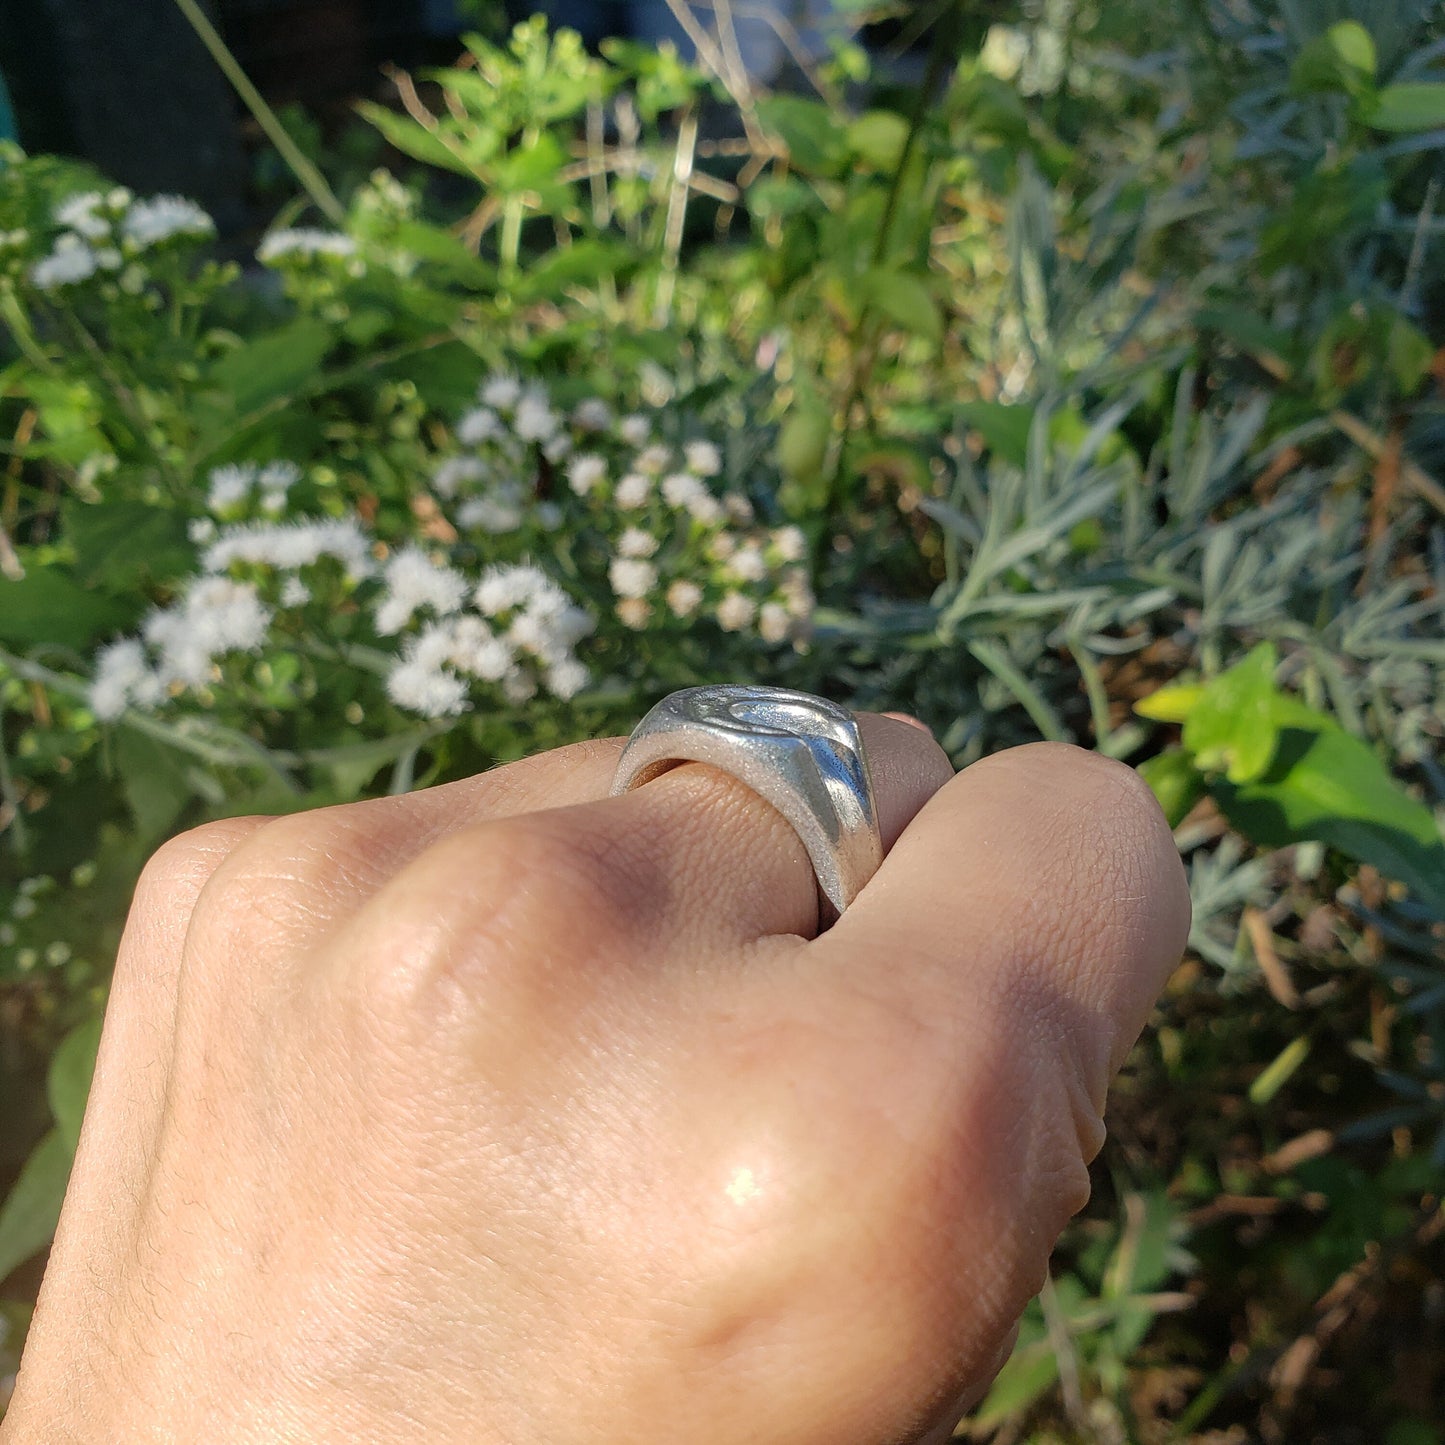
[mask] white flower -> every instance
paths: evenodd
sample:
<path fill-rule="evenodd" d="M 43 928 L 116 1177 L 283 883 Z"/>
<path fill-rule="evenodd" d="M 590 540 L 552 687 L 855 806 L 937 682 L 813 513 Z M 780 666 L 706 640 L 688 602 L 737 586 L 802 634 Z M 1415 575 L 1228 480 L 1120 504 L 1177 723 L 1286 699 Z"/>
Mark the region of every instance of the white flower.
<path fill-rule="evenodd" d="M 569 486 L 576 496 L 585 497 L 605 480 L 607 471 L 606 460 L 595 454 L 584 453 L 574 456 L 568 465 L 567 472 Z"/>
<path fill-rule="evenodd" d="M 727 566 L 728 573 L 736 580 L 747 583 L 760 583 L 767 577 L 767 565 L 761 552 L 754 544 L 745 544 L 737 549 L 729 560 Z"/>
<path fill-rule="evenodd" d="M 388 592 L 376 609 L 375 624 L 378 634 L 390 635 L 401 631 L 421 608 L 428 607 L 440 616 L 446 616 L 460 607 L 468 589 L 467 580 L 453 568 L 438 565 L 419 548 L 412 545 L 399 552 L 388 561 L 382 572 Z"/>
<path fill-rule="evenodd" d="M 528 391 L 518 403 L 513 421 L 514 433 L 524 441 L 549 442 L 555 437 L 561 425 L 561 420 L 540 391 Z"/>
<path fill-rule="evenodd" d="M 267 464 L 261 470 L 258 477 L 258 484 L 264 492 L 279 493 L 283 498 L 300 478 L 302 469 L 294 463 L 286 460 L 278 460 Z"/>
<path fill-rule="evenodd" d="M 616 557 L 610 564 L 608 573 L 609 581 L 615 594 L 621 598 L 641 598 L 651 592 L 657 584 L 657 568 L 650 562 L 638 558 Z"/>
<path fill-rule="evenodd" d="M 778 602 L 770 601 L 763 604 L 759 616 L 759 634 L 765 642 L 776 643 L 786 640 L 791 629 L 791 618 L 787 608 Z"/>
<path fill-rule="evenodd" d="M 803 560 L 807 553 L 807 539 L 802 530 L 793 524 L 776 529 L 772 534 L 772 543 L 779 559 L 785 562 L 798 562 Z"/>
<path fill-rule="evenodd" d="M 519 503 L 502 494 L 469 499 L 459 506 L 456 516 L 459 527 L 466 530 L 477 530 L 493 535 L 499 535 L 519 529 L 524 521 L 523 509 Z"/>
<path fill-rule="evenodd" d="M 514 667 L 502 681 L 503 694 L 507 701 L 515 705 L 525 703 L 535 696 L 538 690 L 535 678 L 530 673 Z"/>
<path fill-rule="evenodd" d="M 638 454 L 634 464 L 636 470 L 655 476 L 660 475 L 668 466 L 672 459 L 672 453 L 669 447 L 660 444 L 647 447 Z"/>
<path fill-rule="evenodd" d="M 90 706 L 96 717 L 104 722 L 118 718 L 132 702 L 145 706 L 154 706 L 163 698 L 163 688 L 147 663 L 143 646 L 138 640 L 126 639 L 103 649 L 98 655 L 89 697 Z"/>
<path fill-rule="evenodd" d="M 740 493 L 730 493 L 724 499 L 724 506 L 728 519 L 739 525 L 747 525 L 754 520 L 755 514 L 753 506 L 749 499 Z"/>
<path fill-rule="evenodd" d="M 215 658 L 231 651 L 253 651 L 263 643 L 273 614 L 261 602 L 253 585 L 213 576 L 196 579 L 180 604 L 151 614 L 142 626 L 144 637 L 160 654 L 157 670 L 162 683 L 201 686 L 211 678 Z"/>
<path fill-rule="evenodd" d="M 557 464 L 566 458 L 573 450 L 573 443 L 571 437 L 564 431 L 559 430 L 551 438 L 544 441 L 541 446 L 542 455 L 550 462 Z"/>
<path fill-rule="evenodd" d="M 479 611 L 486 616 L 496 616 L 515 607 L 524 606 L 535 599 L 560 591 L 548 576 L 537 566 L 525 565 L 502 565 L 489 567 L 483 574 L 474 592 L 474 601 Z"/>
<path fill-rule="evenodd" d="M 617 549 L 620 556 L 630 558 L 649 558 L 658 550 L 659 540 L 655 535 L 640 528 L 629 527 L 623 533 L 618 542 Z"/>
<path fill-rule="evenodd" d="M 643 414 L 634 413 L 623 417 L 618 426 L 619 435 L 630 447 L 641 448 L 646 447 L 652 437 L 652 427 L 649 418 Z"/>
<path fill-rule="evenodd" d="M 194 202 L 176 195 L 162 195 L 134 203 L 125 216 L 121 226 L 123 237 L 138 249 L 161 243 L 177 235 L 185 235 L 202 237 L 214 234 L 215 226 L 211 217 Z"/>
<path fill-rule="evenodd" d="M 652 604 L 640 599 L 623 599 L 617 603 L 616 612 L 619 619 L 624 625 L 633 630 L 644 630 L 652 617 Z"/>
<path fill-rule="evenodd" d="M 720 502 L 708 492 L 702 491 L 691 498 L 687 504 L 687 510 L 693 519 L 705 525 L 716 526 L 724 520 L 724 511 Z"/>
<path fill-rule="evenodd" d="M 213 512 L 221 512 L 240 505 L 248 498 L 257 475 L 257 469 L 254 464 L 227 464 L 213 469 L 210 474 L 207 501 L 208 508 Z"/>
<path fill-rule="evenodd" d="M 389 697 L 397 706 L 430 718 L 459 715 L 465 709 L 467 688 L 463 680 L 452 673 L 429 667 L 419 661 L 404 659 L 392 669 L 386 680 L 386 689 Z"/>
<path fill-rule="evenodd" d="M 590 398 L 580 403 L 574 410 L 572 417 L 573 425 L 579 430 L 591 433 L 607 431 L 613 423 L 613 412 L 606 402 L 598 398 Z"/>
<path fill-rule="evenodd" d="M 614 500 L 619 509 L 628 510 L 640 509 L 646 505 L 651 495 L 653 484 L 651 478 L 641 473 L 633 472 L 623 477 L 615 489 Z"/>
<path fill-rule="evenodd" d="M 729 591 L 718 605 L 716 615 L 719 626 L 725 631 L 734 632 L 741 631 L 752 623 L 757 613 L 757 604 L 750 598 L 736 591 Z"/>
<path fill-rule="evenodd" d="M 708 495 L 704 484 L 696 477 L 688 473 L 675 473 L 664 478 L 661 488 L 664 498 L 670 506 L 677 508 L 689 508 L 700 498 Z"/>
<path fill-rule="evenodd" d="M 504 430 L 500 419 L 495 411 L 487 407 L 478 407 L 470 410 L 461 417 L 456 426 L 457 439 L 464 445 L 476 446 L 502 435 Z"/>
<path fill-rule="evenodd" d="M 350 257 L 356 254 L 356 243 L 352 238 L 343 234 L 308 228 L 289 228 L 270 233 L 263 239 L 256 252 L 257 260 L 264 264 L 273 264 L 295 258 L 307 261 L 319 256 L 336 257 Z"/>
<path fill-rule="evenodd" d="M 204 545 L 213 540 L 217 534 L 216 522 L 209 518 L 198 518 L 190 521 L 187 526 L 188 535 L 191 541 L 198 545 Z"/>
<path fill-rule="evenodd" d="M 96 250 L 95 255 L 97 267 L 101 270 L 115 271 L 119 269 L 123 263 L 122 253 L 113 246 L 105 246 Z"/>
<path fill-rule="evenodd" d="M 47 290 L 84 281 L 94 274 L 99 264 L 95 252 L 76 235 L 67 233 L 59 237 L 52 252 L 34 265 L 30 271 L 30 280 L 38 289 Z"/>
<path fill-rule="evenodd" d="M 495 635 L 483 619 L 470 613 L 452 620 L 452 645 L 449 659 L 454 666 L 485 681 L 498 682 L 503 678 L 514 663 L 513 651 L 507 642 Z"/>
<path fill-rule="evenodd" d="M 237 561 L 287 570 L 296 570 L 328 556 L 342 563 L 348 578 L 355 581 L 368 576 L 374 571 L 367 538 L 354 521 L 301 519 L 289 524 L 261 523 L 227 528 L 205 554 L 202 562 L 207 572 L 223 572 Z"/>
<path fill-rule="evenodd" d="M 666 591 L 666 602 L 671 612 L 678 618 L 686 618 L 695 612 L 702 601 L 703 593 L 699 585 L 689 580 L 680 579 L 673 582 Z"/>
<path fill-rule="evenodd" d="M 516 405 L 522 394 L 522 385 L 516 377 L 507 373 L 495 373 L 480 385 L 478 392 L 479 400 L 489 407 L 499 410 L 509 410 Z"/>
<path fill-rule="evenodd" d="M 464 483 L 484 480 L 488 473 L 488 468 L 480 458 L 467 456 L 447 458 L 436 467 L 432 481 L 434 490 L 444 498 L 452 499 Z"/>
<path fill-rule="evenodd" d="M 684 451 L 688 469 L 699 476 L 710 477 L 720 472 L 722 468 L 722 460 L 718 449 L 712 442 L 705 440 L 696 440 L 685 444 Z"/>
<path fill-rule="evenodd" d="M 545 672 L 545 682 L 548 690 L 555 696 L 564 701 L 571 699 L 587 685 L 590 675 L 585 665 L 573 657 L 567 657 L 553 664 Z"/>
<path fill-rule="evenodd" d="M 290 576 L 285 581 L 282 588 L 280 599 L 283 606 L 290 608 L 303 606 L 311 600 L 311 591 L 298 577 Z"/>
<path fill-rule="evenodd" d="M 90 240 L 97 240 L 108 236 L 111 228 L 109 220 L 96 214 L 97 209 L 104 204 L 104 199 L 97 190 L 75 194 L 68 197 L 56 206 L 53 213 L 55 221 Z"/>

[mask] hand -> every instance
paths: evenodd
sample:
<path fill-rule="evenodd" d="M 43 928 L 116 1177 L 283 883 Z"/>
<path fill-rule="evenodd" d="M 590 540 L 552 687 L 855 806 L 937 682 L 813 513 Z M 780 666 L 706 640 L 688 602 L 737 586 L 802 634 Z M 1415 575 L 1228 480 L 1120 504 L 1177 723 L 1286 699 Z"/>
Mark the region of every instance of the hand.
<path fill-rule="evenodd" d="M 994 756 L 957 776 L 925 733 L 887 717 L 863 718 L 890 856 L 843 919 L 817 938 L 816 890 L 807 858 L 783 818 L 731 777 L 691 763 L 619 799 L 606 799 L 621 741 L 577 745 L 410 797 L 204 827 L 161 849 L 141 881 L 121 950 L 73 1179 L 3 1438 L 7 1445 L 160 1441 L 591 1445 L 677 1441 L 808 1445 L 943 1439 L 1000 1365 L 1060 1228 L 1084 1202 L 1107 1088 L 1185 942 L 1188 896 L 1166 822 L 1131 770 L 1072 748 L 1043 744 Z"/>

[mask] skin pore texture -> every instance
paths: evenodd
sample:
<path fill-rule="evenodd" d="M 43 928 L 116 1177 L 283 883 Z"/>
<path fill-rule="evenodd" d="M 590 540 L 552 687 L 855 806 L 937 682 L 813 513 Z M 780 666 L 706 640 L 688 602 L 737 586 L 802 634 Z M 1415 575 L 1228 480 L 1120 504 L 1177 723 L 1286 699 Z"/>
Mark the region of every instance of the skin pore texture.
<path fill-rule="evenodd" d="M 117 965 L 91 1098 L 65 1208 L 1 1442 L 11 1445 L 123 1442 L 411 1442 L 466 1445 L 842 1445 L 944 1440 L 1000 1367 L 1060 1230 L 1086 1200 L 1107 1088 L 1185 944 L 1189 895 L 1168 828 L 1149 791 L 1129 768 L 1065 745 L 1037 745 L 992 756 L 957 775 L 925 731 L 893 716 L 861 716 L 889 856 L 841 920 L 817 936 L 817 891 L 806 854 L 782 816 L 728 775 L 690 763 L 614 800 L 606 796 L 623 740 L 579 744 L 421 793 L 286 817 L 213 823 L 162 848 L 140 882 Z"/>

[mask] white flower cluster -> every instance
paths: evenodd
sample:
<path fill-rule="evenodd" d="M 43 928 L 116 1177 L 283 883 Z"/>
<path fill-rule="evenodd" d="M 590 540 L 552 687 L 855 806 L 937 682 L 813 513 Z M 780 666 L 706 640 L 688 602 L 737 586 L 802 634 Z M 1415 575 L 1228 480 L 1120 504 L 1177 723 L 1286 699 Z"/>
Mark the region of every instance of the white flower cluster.
<path fill-rule="evenodd" d="M 796 528 L 761 529 L 747 498 L 738 492 L 720 494 L 714 484 L 724 468 L 720 449 L 709 439 L 690 440 L 677 450 L 661 441 L 649 415 L 618 416 L 601 399 L 588 399 L 565 414 L 542 387 L 499 372 L 479 385 L 478 404 L 459 419 L 454 433 L 466 452 L 443 460 L 433 474 L 433 486 L 460 532 L 510 533 L 530 525 L 549 530 L 567 522 L 601 533 L 608 551 L 604 570 L 623 625 L 642 631 L 660 617 L 680 619 L 708 616 L 725 632 L 754 633 L 767 643 L 801 640 L 808 632 L 813 606 L 803 534 Z M 538 452 L 566 481 L 553 492 L 566 506 L 536 495 L 541 474 Z"/>
<path fill-rule="evenodd" d="M 256 257 L 263 265 L 282 266 L 313 261 L 319 258 L 351 260 L 356 257 L 357 249 L 355 241 L 345 234 L 312 228 L 285 228 L 268 234 L 257 248 Z"/>
<path fill-rule="evenodd" d="M 311 604 L 335 606 L 338 573 L 346 607 L 363 609 L 378 639 L 396 638 L 397 657 L 385 680 L 387 694 L 397 705 L 431 718 L 454 715 L 464 710 L 475 682 L 494 686 L 509 702 L 522 703 L 542 690 L 568 700 L 587 684 L 590 674 L 573 649 L 593 628 L 593 619 L 539 568 L 531 565 L 495 566 L 471 576 L 415 545 L 400 546 L 378 566 L 375 541 L 354 520 L 325 518 L 235 519 L 257 500 L 266 513 L 284 511 L 287 494 L 301 472 L 290 462 L 229 464 L 210 473 L 207 501 L 214 518 L 200 518 L 191 535 L 203 545 L 201 575 L 191 580 L 178 603 L 150 614 L 137 637 L 121 640 L 99 653 L 89 694 L 97 718 L 113 721 L 129 707 L 154 708 L 186 690 L 200 689 L 221 680 L 220 663 L 229 655 L 260 651 L 277 616 Z"/>
<path fill-rule="evenodd" d="M 588 669 L 574 654 L 575 645 L 593 629 L 593 622 L 540 568 L 527 564 L 489 567 L 469 594 L 464 577 L 450 568 L 436 566 L 428 577 L 416 555 L 401 553 L 388 574 L 389 593 L 383 608 L 392 608 L 392 619 L 411 616 L 424 605 L 440 615 L 404 642 L 401 660 L 387 678 L 388 694 L 397 705 L 433 718 L 462 712 L 473 680 L 498 685 L 507 701 L 518 705 L 534 697 L 541 687 L 564 701 L 576 695 L 589 681 Z"/>
<path fill-rule="evenodd" d="M 38 290 L 53 291 L 83 282 L 99 273 L 120 272 L 122 288 L 134 292 L 144 285 L 144 270 L 134 263 L 141 254 L 178 238 L 195 240 L 213 237 L 216 228 L 210 216 L 194 202 L 172 194 L 137 200 L 128 189 L 119 186 L 106 193 L 91 191 L 71 195 L 55 206 L 54 221 L 63 228 L 49 253 L 30 268 L 30 281 Z"/>
<path fill-rule="evenodd" d="M 255 463 L 234 463 L 213 469 L 210 473 L 207 506 L 212 514 L 223 520 L 235 520 L 246 514 L 254 503 L 265 516 L 276 517 L 285 512 L 289 491 L 301 475 L 300 468 L 290 461 L 276 461 L 263 466 Z"/>

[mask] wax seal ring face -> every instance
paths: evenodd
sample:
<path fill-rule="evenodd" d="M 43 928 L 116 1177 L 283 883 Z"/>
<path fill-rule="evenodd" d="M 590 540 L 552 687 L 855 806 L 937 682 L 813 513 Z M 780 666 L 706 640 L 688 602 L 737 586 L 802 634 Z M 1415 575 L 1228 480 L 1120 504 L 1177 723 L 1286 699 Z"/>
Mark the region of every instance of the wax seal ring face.
<path fill-rule="evenodd" d="M 638 724 L 624 749 L 611 792 L 616 795 L 642 785 L 684 761 L 704 762 L 730 773 L 771 803 L 791 824 L 808 852 L 820 889 L 820 925 L 833 921 L 848 905 L 882 862 L 882 849 L 872 785 L 857 723 L 850 711 L 818 697 L 793 690 L 749 685 L 710 685 L 677 691 L 660 701 Z"/>

